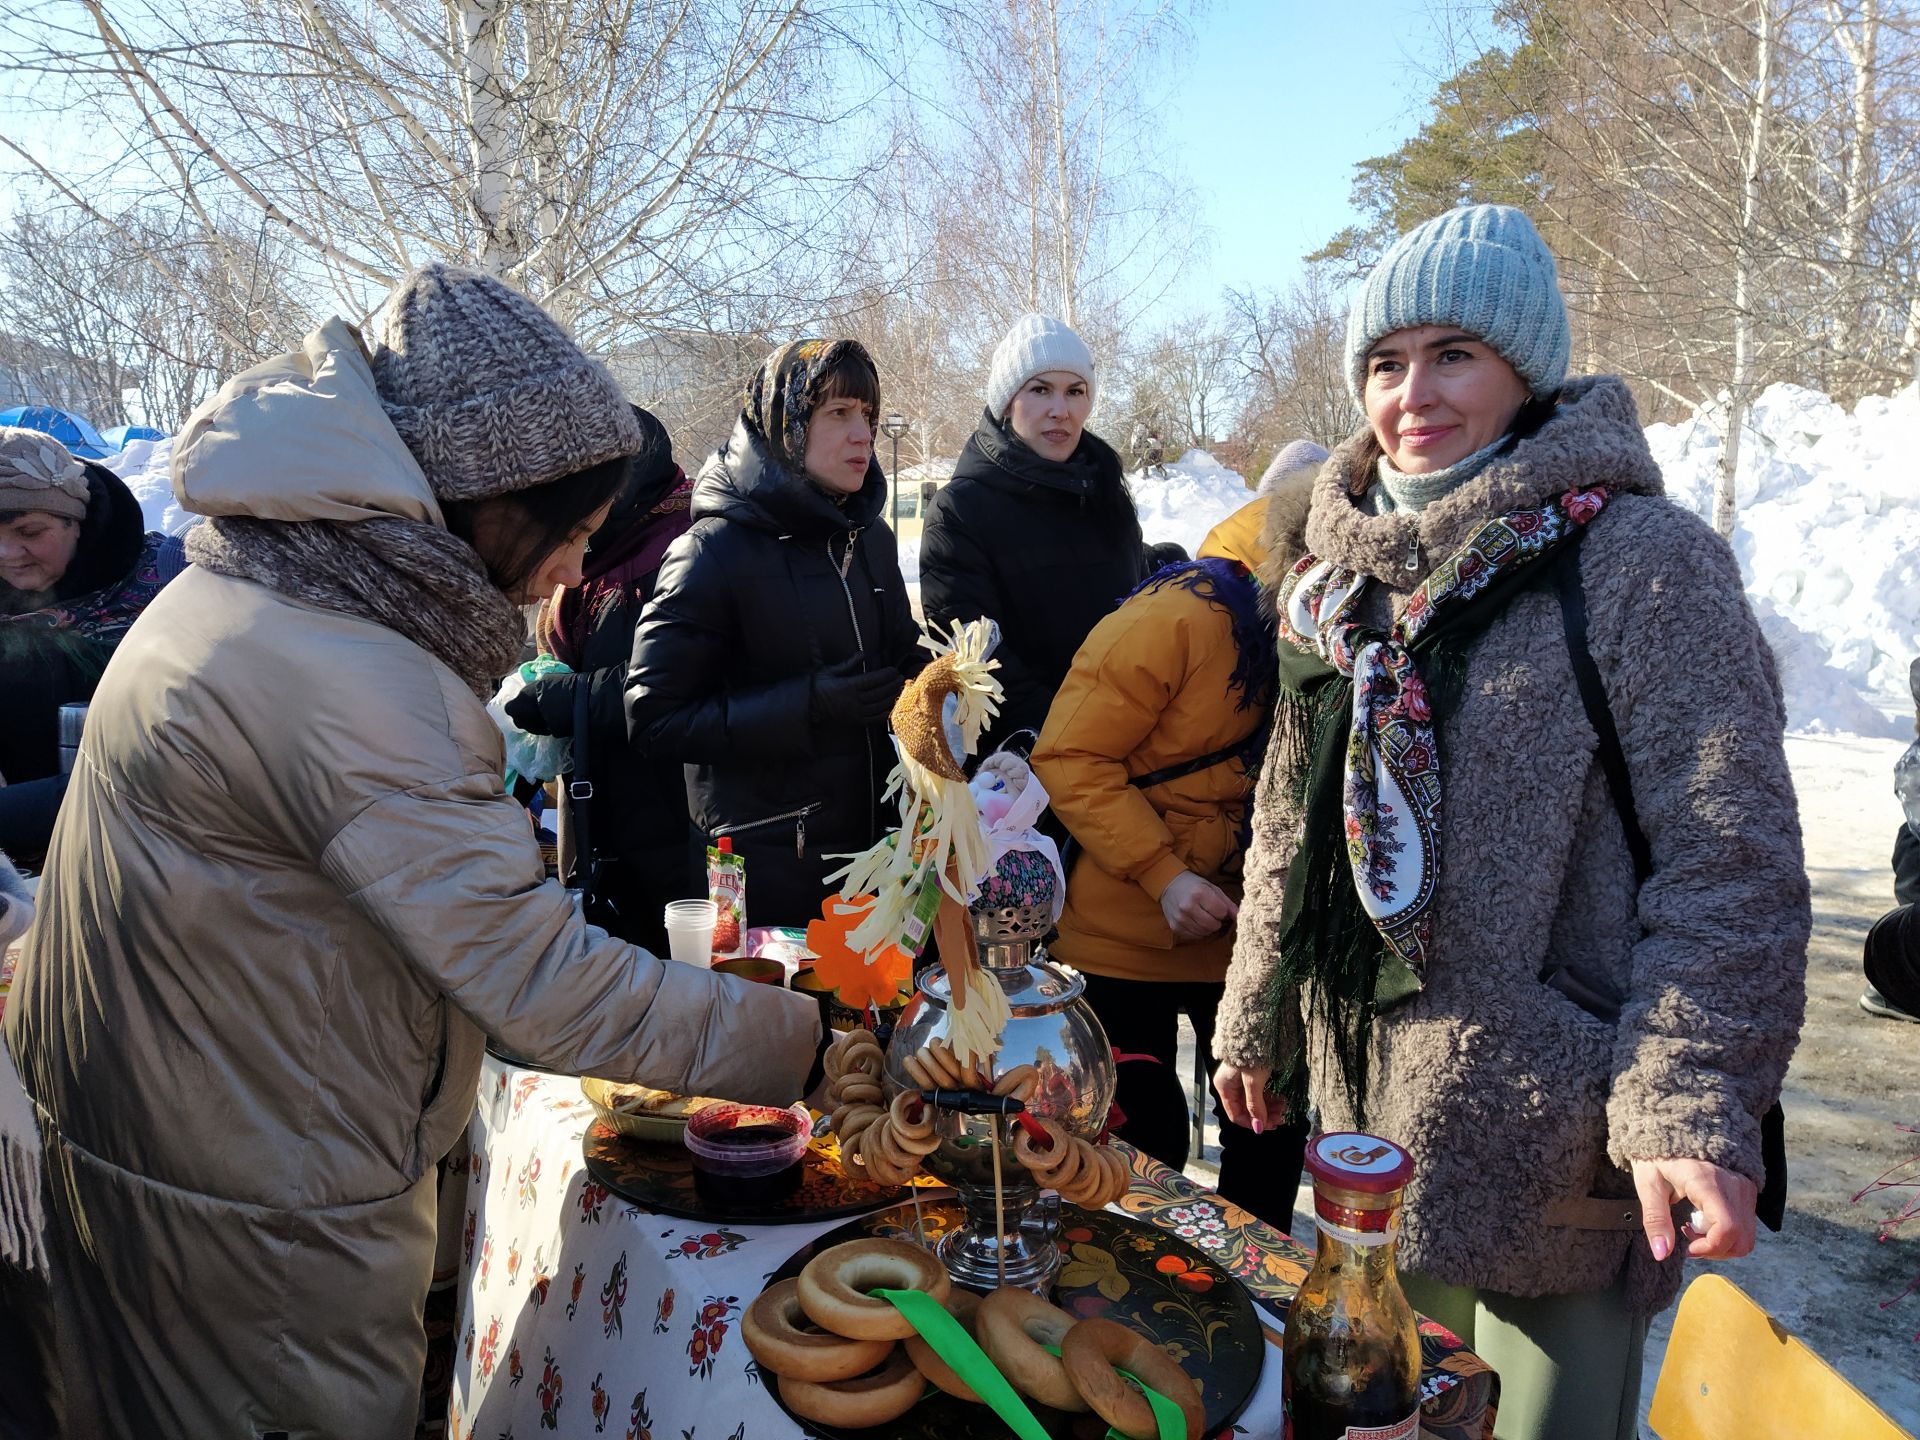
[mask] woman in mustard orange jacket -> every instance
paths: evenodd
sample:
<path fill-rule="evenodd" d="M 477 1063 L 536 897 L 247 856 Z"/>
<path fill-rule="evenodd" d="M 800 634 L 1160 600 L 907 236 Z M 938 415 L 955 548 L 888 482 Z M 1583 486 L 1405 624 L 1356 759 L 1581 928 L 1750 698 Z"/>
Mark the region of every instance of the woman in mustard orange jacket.
<path fill-rule="evenodd" d="M 1209 1054 L 1215 1014 L 1232 948 L 1248 807 L 1270 714 L 1272 631 L 1254 579 L 1268 504 L 1305 504 L 1304 483 L 1294 483 L 1235 512 L 1210 533 L 1195 561 L 1163 568 L 1090 633 L 1055 699 L 1031 759 L 1057 814 L 1079 846 L 1052 955 L 1085 974 L 1087 995 L 1117 1051 L 1153 1056 L 1168 1067 L 1170 1094 L 1183 1089 L 1175 1067 L 1178 1012 L 1189 1013 L 1202 1054 Z M 1283 1228 L 1290 1222 L 1304 1141 L 1303 1122 L 1264 1134 L 1226 1123 L 1215 1100 L 1222 1145 L 1220 1194 Z M 1189 1120 L 1183 1103 L 1151 1107 L 1137 1102 L 1120 1132 L 1124 1139 L 1178 1169 L 1187 1159 Z"/>

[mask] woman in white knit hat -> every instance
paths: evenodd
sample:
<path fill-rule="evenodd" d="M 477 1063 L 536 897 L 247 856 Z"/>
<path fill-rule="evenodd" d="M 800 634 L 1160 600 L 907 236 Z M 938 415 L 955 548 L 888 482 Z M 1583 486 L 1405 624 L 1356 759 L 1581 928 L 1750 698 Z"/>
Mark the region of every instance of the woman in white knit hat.
<path fill-rule="evenodd" d="M 229 382 L 189 420 L 173 451 L 173 487 L 185 506 L 211 517 L 188 534 L 190 566 L 135 623 L 100 682 L 6 1017 L 6 1041 L 39 1115 L 48 1174 L 50 1302 L 37 1318 L 59 1435 L 411 1437 L 427 1349 L 422 1317 L 435 1255 L 436 1171 L 472 1112 L 486 1035 L 539 1065 L 669 1089 L 786 1104 L 811 1088 L 825 1043 L 821 1013 L 806 998 L 661 960 L 583 923 L 576 898 L 546 878 L 526 816 L 502 789 L 503 745 L 482 701 L 522 649 L 525 601 L 580 580 L 581 558 L 642 441 L 626 397 L 537 305 L 492 277 L 435 264 L 404 280 L 377 320 L 372 350 L 341 320 Z"/>
<path fill-rule="evenodd" d="M 1051 317 L 1031 313 L 1016 322 L 993 354 L 984 412 L 949 481 L 928 508 L 920 554 L 922 608 L 929 623 L 944 626 L 987 616 L 998 622 L 1003 639 L 997 652 L 1007 696 L 983 751 L 1023 729 L 1037 733 L 1082 641 L 1095 624 L 1146 576 L 1142 534 L 1116 451 L 1085 427 L 1097 394 L 1096 366 L 1087 345 L 1069 326 Z"/>

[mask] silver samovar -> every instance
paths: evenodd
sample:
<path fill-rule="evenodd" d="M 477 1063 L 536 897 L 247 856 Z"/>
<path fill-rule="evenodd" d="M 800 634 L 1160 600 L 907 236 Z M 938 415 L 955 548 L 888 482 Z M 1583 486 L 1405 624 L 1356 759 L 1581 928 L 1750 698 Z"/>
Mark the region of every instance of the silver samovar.
<path fill-rule="evenodd" d="M 1082 996 L 1085 984 L 1077 972 L 1047 961 L 1037 945 L 1052 926 L 1051 894 L 1034 903 L 990 906 L 995 895 L 992 883 L 968 913 L 981 964 L 999 980 L 1012 1010 L 990 1072 L 994 1080 L 1021 1065 L 1033 1065 L 1040 1075 L 1027 1112 L 1056 1121 L 1072 1135 L 1093 1140 L 1104 1127 L 1115 1092 L 1115 1070 L 1105 1030 Z M 1062 1262 L 1054 1240 L 1058 1207 L 1041 1205 L 1041 1191 L 1011 1149 L 1018 1123 L 1011 1118 L 938 1111 L 939 1148 L 924 1157 L 924 1169 L 953 1187 L 967 1210 L 965 1224 L 942 1237 L 935 1250 L 956 1283 L 981 1291 L 1003 1283 L 1044 1292 Z M 889 1101 L 899 1090 L 920 1088 L 903 1072 L 902 1061 L 948 1033 L 949 982 L 942 966 L 935 964 L 920 975 L 920 987 L 901 1016 L 889 1043 L 884 1083 Z M 1000 1144 L 1003 1210 L 996 1214 L 993 1153 L 997 1125 Z"/>

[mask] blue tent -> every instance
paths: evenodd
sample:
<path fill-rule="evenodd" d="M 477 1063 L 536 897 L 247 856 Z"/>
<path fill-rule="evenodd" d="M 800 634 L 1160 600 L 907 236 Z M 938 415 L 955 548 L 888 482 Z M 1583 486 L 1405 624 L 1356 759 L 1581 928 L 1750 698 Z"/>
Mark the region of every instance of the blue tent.
<path fill-rule="evenodd" d="M 109 453 L 114 453 L 125 449 L 128 444 L 137 440 L 155 441 L 167 438 L 165 432 L 151 427 L 138 425 L 122 425 L 111 428 L 104 432 L 102 439 Z"/>
<path fill-rule="evenodd" d="M 0 425 L 38 430 L 57 438 L 76 458 L 99 459 L 114 451 L 85 419 L 52 406 L 17 406 L 0 411 Z"/>

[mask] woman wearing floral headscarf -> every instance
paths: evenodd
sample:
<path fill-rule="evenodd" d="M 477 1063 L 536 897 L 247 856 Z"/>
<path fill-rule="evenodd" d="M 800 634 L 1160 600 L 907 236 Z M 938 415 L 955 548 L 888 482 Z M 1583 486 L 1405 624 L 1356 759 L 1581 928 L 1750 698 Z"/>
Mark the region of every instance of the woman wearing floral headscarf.
<path fill-rule="evenodd" d="M 0 846 L 25 864 L 43 855 L 66 781 L 58 772 L 58 707 L 89 699 L 109 657 L 136 617 L 186 562 L 181 540 L 145 530 L 139 503 L 120 479 L 102 467 L 77 460 L 56 440 L 40 431 L 0 426 L 0 694 L 7 696 L 0 715 Z"/>
<path fill-rule="evenodd" d="M 888 828 L 880 791 L 893 762 L 885 725 L 893 700 L 923 660 L 891 530 L 879 523 L 887 485 L 872 450 L 880 387 L 872 360 L 854 341 L 804 340 L 770 354 L 752 382 L 732 437 L 701 471 L 692 496 L 693 527 L 670 548 L 635 638 L 626 691 L 632 737 L 657 755 L 684 760 L 695 845 L 728 835 L 747 861 L 748 919 L 756 925 L 798 925 L 818 916 L 836 856 L 864 851 Z"/>

